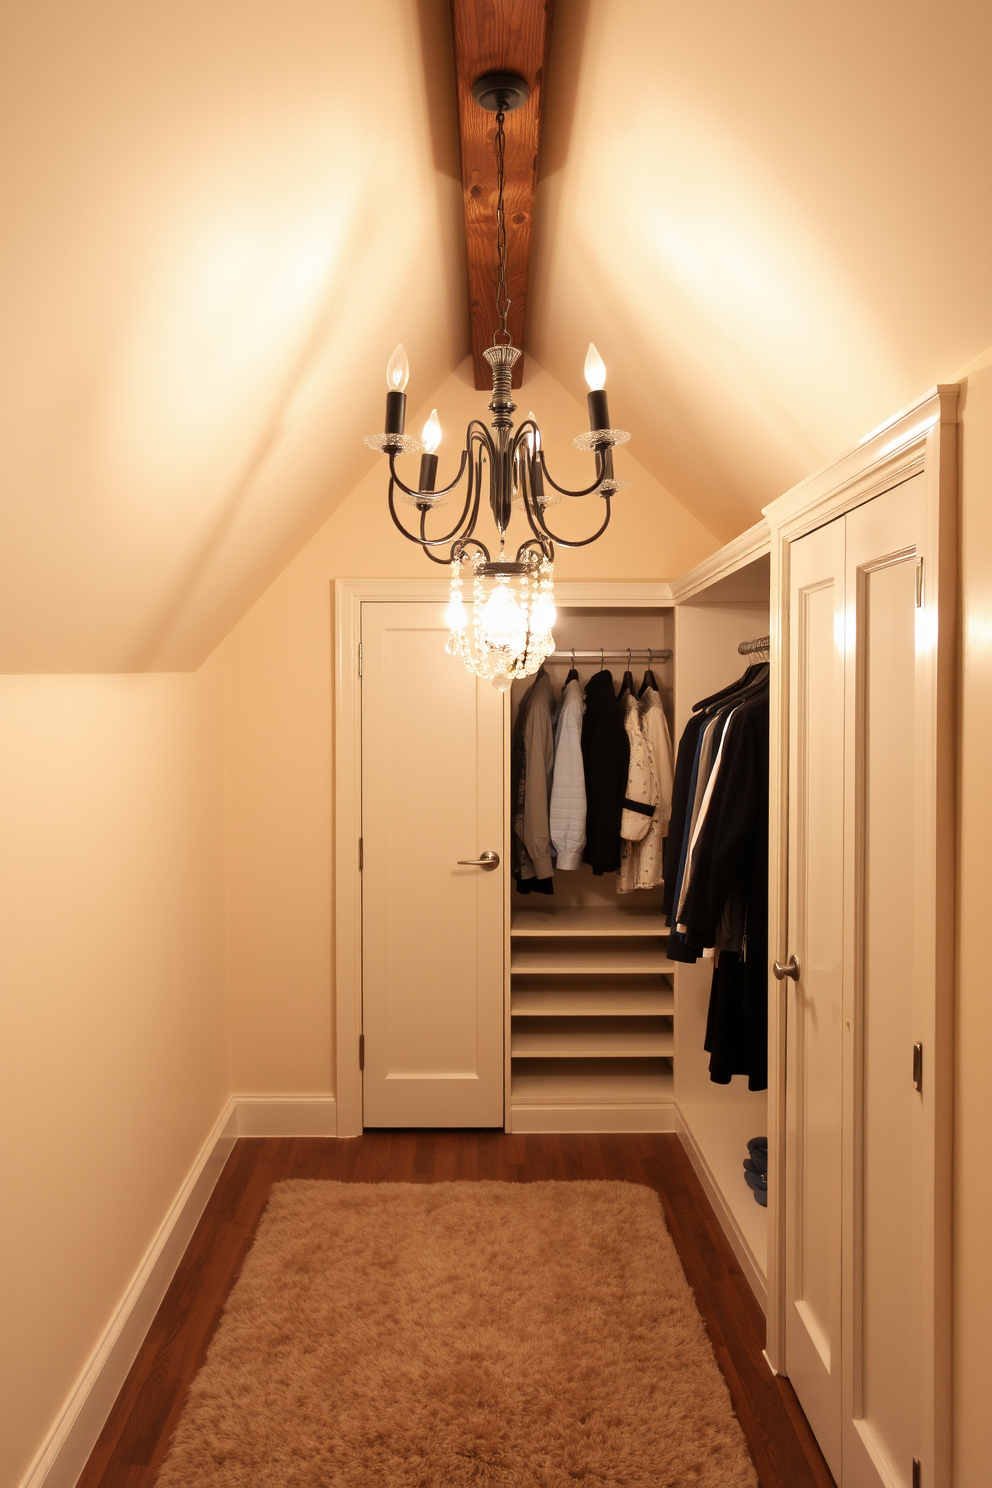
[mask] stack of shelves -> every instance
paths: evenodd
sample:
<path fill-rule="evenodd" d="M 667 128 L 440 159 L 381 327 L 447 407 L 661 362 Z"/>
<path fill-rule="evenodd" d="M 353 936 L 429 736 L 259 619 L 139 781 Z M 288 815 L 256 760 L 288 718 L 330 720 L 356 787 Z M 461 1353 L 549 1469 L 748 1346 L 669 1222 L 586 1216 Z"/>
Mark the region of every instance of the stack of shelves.
<path fill-rule="evenodd" d="M 576 1130 L 629 1130 L 630 1108 L 642 1108 L 641 1129 L 662 1129 L 669 1123 L 658 1119 L 657 1108 L 671 1107 L 673 1087 L 674 1015 L 673 966 L 667 957 L 667 938 L 658 907 L 619 904 L 601 907 L 546 905 L 515 909 L 511 920 L 510 981 L 511 1122 L 514 1130 L 568 1130 L 560 1115 L 572 1111 Z M 542 1114 L 555 1117 L 557 1124 L 544 1124 Z"/>

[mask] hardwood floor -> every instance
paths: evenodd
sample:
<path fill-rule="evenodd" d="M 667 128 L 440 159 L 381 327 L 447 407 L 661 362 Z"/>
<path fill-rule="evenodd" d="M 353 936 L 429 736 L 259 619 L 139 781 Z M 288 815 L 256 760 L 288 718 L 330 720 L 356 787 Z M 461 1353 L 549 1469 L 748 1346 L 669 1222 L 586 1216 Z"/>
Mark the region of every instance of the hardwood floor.
<path fill-rule="evenodd" d="M 510 1181 L 618 1179 L 651 1185 L 661 1197 L 668 1226 L 704 1318 L 754 1460 L 762 1488 L 834 1488 L 833 1481 L 789 1383 L 772 1376 L 763 1358 L 764 1319 L 676 1135 L 507 1135 L 497 1132 L 369 1132 L 357 1139 L 241 1139 L 237 1143 L 77 1488 L 151 1488 L 179 1417 L 188 1386 L 203 1360 L 226 1298 L 247 1253 L 273 1183 L 290 1177 L 362 1182 L 424 1182 L 491 1179 Z"/>

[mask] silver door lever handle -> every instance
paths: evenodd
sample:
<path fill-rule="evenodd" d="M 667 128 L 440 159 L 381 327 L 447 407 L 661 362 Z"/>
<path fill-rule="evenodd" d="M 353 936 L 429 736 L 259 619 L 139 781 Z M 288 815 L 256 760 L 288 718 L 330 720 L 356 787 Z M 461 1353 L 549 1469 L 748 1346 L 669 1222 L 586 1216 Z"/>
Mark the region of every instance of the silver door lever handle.
<path fill-rule="evenodd" d="M 785 965 L 776 960 L 772 968 L 774 976 L 779 980 L 790 978 L 798 982 L 801 974 L 800 964 L 793 953 Z"/>
<path fill-rule="evenodd" d="M 486 870 L 492 870 L 498 867 L 500 862 L 499 856 L 495 851 L 489 850 L 485 850 L 478 859 L 470 860 L 457 860 L 457 866 L 479 866 Z"/>

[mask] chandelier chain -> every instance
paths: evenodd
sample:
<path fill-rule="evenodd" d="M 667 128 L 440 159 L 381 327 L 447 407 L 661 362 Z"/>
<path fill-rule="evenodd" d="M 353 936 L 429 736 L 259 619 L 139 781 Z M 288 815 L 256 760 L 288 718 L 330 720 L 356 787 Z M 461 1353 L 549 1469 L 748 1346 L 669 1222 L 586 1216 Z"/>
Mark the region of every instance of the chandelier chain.
<path fill-rule="evenodd" d="M 493 336 L 493 344 L 497 344 L 497 337 L 505 336 L 505 344 L 510 344 L 512 338 L 506 325 L 511 302 L 508 294 L 506 280 L 506 233 L 504 196 L 505 178 L 505 131 L 504 127 L 505 113 L 501 106 L 496 115 L 495 150 L 498 182 L 496 212 L 497 279 L 496 290 L 496 309 L 499 325 Z"/>

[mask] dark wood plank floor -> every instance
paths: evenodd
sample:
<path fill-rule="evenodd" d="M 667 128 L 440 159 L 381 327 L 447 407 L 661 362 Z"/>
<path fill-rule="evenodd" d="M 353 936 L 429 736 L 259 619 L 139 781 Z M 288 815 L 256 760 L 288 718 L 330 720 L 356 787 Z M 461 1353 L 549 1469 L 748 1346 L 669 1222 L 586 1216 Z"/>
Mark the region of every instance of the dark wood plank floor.
<path fill-rule="evenodd" d="M 704 1318 L 756 1466 L 762 1488 L 834 1488 L 833 1481 L 789 1383 L 772 1376 L 762 1356 L 765 1321 L 677 1137 L 670 1135 L 506 1135 L 496 1132 L 371 1132 L 358 1139 L 242 1139 L 237 1143 L 77 1488 L 151 1488 L 179 1416 L 189 1384 L 202 1363 L 225 1301 L 250 1246 L 272 1184 L 288 1177 L 364 1182 L 420 1182 L 491 1179 L 511 1181 L 617 1179 L 646 1184 L 659 1192 L 672 1237 Z"/>

